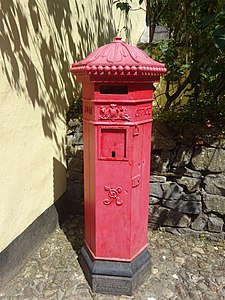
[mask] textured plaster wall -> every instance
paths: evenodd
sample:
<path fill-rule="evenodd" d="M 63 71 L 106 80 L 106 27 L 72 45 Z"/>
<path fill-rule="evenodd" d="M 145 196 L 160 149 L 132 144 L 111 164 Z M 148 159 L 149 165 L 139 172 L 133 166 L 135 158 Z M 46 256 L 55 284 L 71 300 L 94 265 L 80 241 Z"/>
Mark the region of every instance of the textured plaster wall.
<path fill-rule="evenodd" d="M 70 64 L 76 60 L 80 60 L 97 47 L 109 42 L 117 34 L 117 30 L 129 42 L 136 44 L 144 27 L 145 18 L 142 10 L 131 14 L 128 19 L 118 10 L 112 7 L 112 1 L 38 0 L 3 0 L 0 4 L 0 80 L 1 84 L 0 95 L 0 207 L 0 250 L 2 250 L 29 226 L 33 221 L 62 195 L 66 188 L 66 171 L 64 146 L 66 142 L 66 125 L 65 119 L 68 106 L 76 92 L 76 85 L 68 71 Z"/>

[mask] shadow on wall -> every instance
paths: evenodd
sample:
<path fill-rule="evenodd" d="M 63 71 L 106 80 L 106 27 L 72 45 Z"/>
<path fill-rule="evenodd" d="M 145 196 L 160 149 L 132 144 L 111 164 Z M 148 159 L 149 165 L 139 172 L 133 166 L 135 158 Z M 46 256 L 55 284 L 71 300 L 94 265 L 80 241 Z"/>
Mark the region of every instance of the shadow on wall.
<path fill-rule="evenodd" d="M 78 253 L 83 244 L 84 238 L 84 218 L 83 213 L 77 213 L 77 209 L 74 209 L 73 202 L 71 205 L 68 195 L 68 191 L 62 197 L 61 195 L 60 200 L 54 203 L 55 208 L 60 227 L 63 231 L 68 240 L 71 244 L 74 250 Z M 65 166 L 59 161 L 55 158 L 53 158 L 53 178 L 54 194 L 54 198 L 57 199 L 61 191 L 59 184 L 59 178 L 65 178 L 66 170 Z"/>
<path fill-rule="evenodd" d="M 57 158 L 53 157 L 53 194 L 54 192 L 53 198 L 55 201 L 54 205 L 58 215 L 59 224 L 62 224 L 70 212 L 70 208 L 68 203 L 68 199 L 67 192 L 66 192 L 62 195 L 61 196 L 61 192 L 64 188 L 66 179 L 66 168 L 63 163 L 58 160 Z"/>
<path fill-rule="evenodd" d="M 59 150 L 65 141 L 59 140 L 56 133 L 57 118 L 64 120 L 68 108 L 68 104 L 73 100 L 73 93 L 77 93 L 78 87 L 73 81 L 72 77 L 69 72 L 69 67 L 73 61 L 82 59 L 95 48 L 111 40 L 116 33 L 114 20 L 105 16 L 106 10 L 109 16 L 112 16 L 112 5 L 111 1 L 104 1 L 103 5 L 100 0 L 88 2 L 89 9 L 87 14 L 87 7 L 80 3 L 86 3 L 86 1 L 79 1 L 65 0 L 61 1 L 47 0 L 23 0 L 8 0 L 6 1 L 1 1 L 0 14 L 0 49 L 2 57 L 0 63 L 2 71 L 5 75 L 11 87 L 16 90 L 18 94 L 23 95 L 28 98 L 33 107 L 40 107 L 42 112 L 42 124 L 44 135 L 55 140 Z M 75 33 L 78 32 L 80 37 L 76 41 Z M 93 26 L 89 25 L 93 22 Z"/>

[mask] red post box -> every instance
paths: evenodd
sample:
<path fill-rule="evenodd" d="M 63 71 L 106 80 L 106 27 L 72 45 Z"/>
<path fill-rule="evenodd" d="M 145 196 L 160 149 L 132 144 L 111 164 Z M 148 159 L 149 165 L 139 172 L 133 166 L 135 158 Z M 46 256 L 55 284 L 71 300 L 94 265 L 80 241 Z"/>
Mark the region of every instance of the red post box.
<path fill-rule="evenodd" d="M 85 244 L 81 250 L 80 263 L 88 280 L 94 292 L 131 295 L 136 287 L 145 280 L 150 271 L 150 255 L 148 251 L 148 211 L 150 164 L 150 152 L 152 117 L 153 85 L 166 71 L 165 66 L 151 59 L 141 50 L 122 41 L 121 37 L 116 37 L 114 41 L 97 49 L 86 58 L 79 62 L 73 64 L 70 70 L 83 85 L 82 91 L 83 109 L 84 170 Z"/>

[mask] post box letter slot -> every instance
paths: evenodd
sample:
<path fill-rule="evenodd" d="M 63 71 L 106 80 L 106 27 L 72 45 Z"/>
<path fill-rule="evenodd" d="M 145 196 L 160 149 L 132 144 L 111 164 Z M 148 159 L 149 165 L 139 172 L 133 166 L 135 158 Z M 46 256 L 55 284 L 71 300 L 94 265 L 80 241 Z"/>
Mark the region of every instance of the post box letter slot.
<path fill-rule="evenodd" d="M 100 94 L 128 94 L 128 86 L 115 86 L 105 85 L 107 86 L 103 85 L 105 86 L 100 86 Z"/>
<path fill-rule="evenodd" d="M 100 151 L 100 157 L 102 158 L 109 159 L 122 160 L 126 158 L 126 129 L 101 129 Z"/>

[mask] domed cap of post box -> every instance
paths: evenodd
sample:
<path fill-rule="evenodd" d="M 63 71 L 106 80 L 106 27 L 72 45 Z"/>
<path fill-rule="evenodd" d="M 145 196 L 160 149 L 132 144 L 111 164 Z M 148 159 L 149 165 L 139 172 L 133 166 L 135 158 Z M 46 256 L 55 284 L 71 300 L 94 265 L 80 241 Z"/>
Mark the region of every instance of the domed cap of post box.
<path fill-rule="evenodd" d="M 102 80 L 107 81 L 111 81 L 111 77 L 115 80 L 143 80 L 158 81 L 163 74 L 167 71 L 164 64 L 157 62 L 149 57 L 141 50 L 136 47 L 131 45 L 124 42 L 121 37 L 115 37 L 114 41 L 99 48 L 90 54 L 84 59 L 76 63 L 73 63 L 70 72 L 74 75 L 89 75 L 92 79 L 97 81 Z"/>

